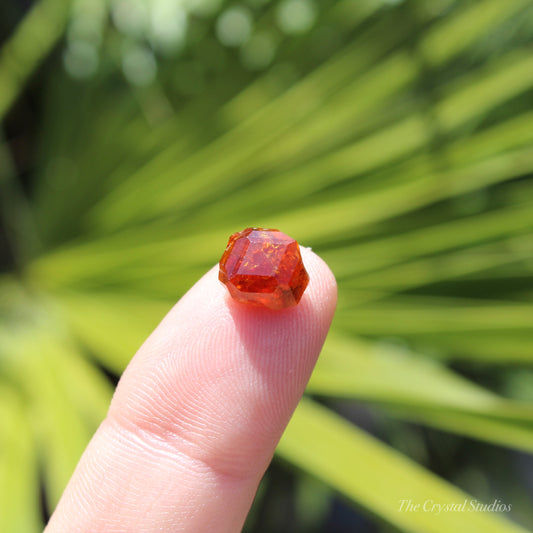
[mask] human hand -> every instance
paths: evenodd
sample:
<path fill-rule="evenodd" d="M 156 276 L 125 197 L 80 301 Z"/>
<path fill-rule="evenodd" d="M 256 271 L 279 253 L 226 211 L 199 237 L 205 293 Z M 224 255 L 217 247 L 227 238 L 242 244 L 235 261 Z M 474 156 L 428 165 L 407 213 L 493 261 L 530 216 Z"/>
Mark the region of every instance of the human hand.
<path fill-rule="evenodd" d="M 304 390 L 330 326 L 336 303 L 336 282 L 327 265 L 309 249 L 301 248 L 302 258 L 310 276 L 309 286 L 297 307 L 279 311 L 252 307 L 233 302 L 217 278 L 218 268 L 213 268 L 191 288 L 168 314 L 135 355 L 119 382 L 107 416 L 84 453 L 44 533 L 200 532 L 204 533 L 237 532 L 241 530 L 261 478 L 270 462 L 276 446 Z"/>

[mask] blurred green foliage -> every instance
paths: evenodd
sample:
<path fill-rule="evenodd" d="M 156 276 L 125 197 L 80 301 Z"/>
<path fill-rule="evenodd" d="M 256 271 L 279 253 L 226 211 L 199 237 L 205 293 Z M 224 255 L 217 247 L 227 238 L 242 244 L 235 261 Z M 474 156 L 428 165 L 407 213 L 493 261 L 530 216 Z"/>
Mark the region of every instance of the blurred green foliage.
<path fill-rule="evenodd" d="M 243 0 L 237 3 L 214 0 L 40 0 L 28 11 L 4 43 L 0 57 L 0 109 L 6 139 L 0 147 L 0 185 L 2 222 L 11 256 L 0 278 L 0 532 L 31 533 L 42 528 L 40 482 L 50 511 L 54 507 L 86 443 L 105 414 L 113 387 L 105 374 L 120 374 L 136 349 L 176 299 L 219 258 L 229 234 L 248 226 L 279 227 L 325 257 L 339 280 L 339 306 L 334 325 L 307 392 L 278 448 L 278 457 L 302 471 L 297 499 L 302 531 L 319 531 L 334 491 L 374 518 L 377 529 L 422 532 L 517 532 L 533 526 L 531 495 L 533 436 L 533 64 L 533 5 L 528 0 L 431 1 L 379 1 Z M 32 158 L 21 157 L 9 131 L 18 119 L 29 77 L 38 80 L 39 108 Z M 470 497 L 489 503 L 499 497 L 512 506 L 510 513 L 399 513 L 399 500 L 461 502 Z M 456 448 L 470 448 L 472 464 L 455 465 Z M 352 420 L 363 422 L 379 439 L 358 427 Z M 247 529 L 256 531 L 253 511 Z"/>

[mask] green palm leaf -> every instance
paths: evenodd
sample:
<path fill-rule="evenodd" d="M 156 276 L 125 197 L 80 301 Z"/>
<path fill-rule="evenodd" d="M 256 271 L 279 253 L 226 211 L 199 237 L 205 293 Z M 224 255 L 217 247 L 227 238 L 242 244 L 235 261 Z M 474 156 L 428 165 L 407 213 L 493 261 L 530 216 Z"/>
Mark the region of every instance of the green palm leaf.
<path fill-rule="evenodd" d="M 528 0 L 461 2 L 319 2 L 316 26 L 301 35 L 285 35 L 277 22 L 279 2 L 251 6 L 255 32 L 271 35 L 274 47 L 272 64 L 259 71 L 247 71 L 244 50 L 228 50 L 214 38 L 215 17 L 226 4 L 209 14 L 189 13 L 190 37 L 183 50 L 164 56 L 148 36 L 123 35 L 107 18 L 105 1 L 95 3 L 91 12 L 78 3 L 42 1 L 37 3 L 4 45 L 0 57 L 0 116 L 4 118 L 37 66 L 64 36 L 63 59 L 79 44 L 90 48 L 101 65 L 92 78 L 73 80 L 64 70 L 60 53 L 50 60 L 50 74 L 38 72 L 45 81 L 39 147 L 26 195 L 20 185 L 21 169 L 8 143 L 0 146 L 0 186 L 3 220 L 18 265 L 0 278 L 0 531 L 32 532 L 40 528 L 39 482 L 52 509 L 84 447 L 105 413 L 113 389 L 103 371 L 119 375 L 144 339 L 180 295 L 218 260 L 228 235 L 245 226 L 279 227 L 322 255 L 337 276 L 339 287 L 338 313 L 307 392 L 323 400 L 361 402 L 373 413 L 384 413 L 407 433 L 412 424 L 454 434 L 473 446 L 479 441 L 527 453 L 533 452 L 533 403 L 517 384 L 531 369 L 533 350 L 531 291 L 533 276 L 533 138 L 531 96 L 533 89 L 533 8 Z M 524 531 L 499 513 L 399 513 L 399 500 L 461 502 L 474 498 L 307 398 L 299 407 L 278 449 L 279 456 L 315 477 L 371 515 L 403 531 Z M 136 46 L 153 49 L 158 76 L 146 86 L 131 85 L 122 75 L 123 55 L 137 38 Z M 508 518 L 533 523 L 526 504 L 516 503 Z M 527 500 L 527 488 L 508 479 L 509 491 Z M 476 484 L 465 487 L 477 495 Z"/>
<path fill-rule="evenodd" d="M 489 513 L 471 512 L 430 512 L 435 502 L 471 508 L 471 502 L 476 506 L 478 502 L 456 488 L 445 483 L 405 457 L 376 440 L 334 414 L 308 400 L 304 400 L 300 404 L 280 443 L 278 450 L 281 456 L 341 490 L 344 494 L 402 530 L 434 533 L 460 529 L 483 532 L 520 532 L 525 530 Z M 421 511 L 400 511 L 402 503 L 411 502 L 420 505 Z"/>

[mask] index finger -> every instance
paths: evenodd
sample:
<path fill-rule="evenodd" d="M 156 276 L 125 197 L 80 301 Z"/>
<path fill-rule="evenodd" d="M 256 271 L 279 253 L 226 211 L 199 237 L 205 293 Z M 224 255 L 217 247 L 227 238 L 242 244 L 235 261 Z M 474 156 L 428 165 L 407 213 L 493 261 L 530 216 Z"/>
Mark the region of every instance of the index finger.
<path fill-rule="evenodd" d="M 298 306 L 280 311 L 249 307 L 232 301 L 217 277 L 217 268 L 213 268 L 178 302 L 135 355 L 120 381 L 107 416 L 86 450 L 47 528 L 46 533 L 103 531 L 110 532 L 154 531 L 220 532 L 241 530 L 259 482 L 272 457 L 277 443 L 304 390 L 330 326 L 336 303 L 336 285 L 333 275 L 325 263 L 310 250 L 302 249 L 302 256 L 310 277 L 309 285 Z"/>

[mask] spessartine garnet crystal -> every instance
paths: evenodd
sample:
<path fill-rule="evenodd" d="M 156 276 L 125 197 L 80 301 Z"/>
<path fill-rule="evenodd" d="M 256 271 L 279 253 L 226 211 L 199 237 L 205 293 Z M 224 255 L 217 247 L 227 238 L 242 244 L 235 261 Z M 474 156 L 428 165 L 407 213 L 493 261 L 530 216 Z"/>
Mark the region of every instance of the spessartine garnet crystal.
<path fill-rule="evenodd" d="M 225 284 L 233 298 L 240 302 L 278 310 L 288 308 L 298 304 L 309 281 L 309 276 L 302 262 L 298 242 L 276 229 L 248 228 L 240 232 L 235 233 L 230 237 L 225 251 L 220 261 L 219 279 Z"/>

